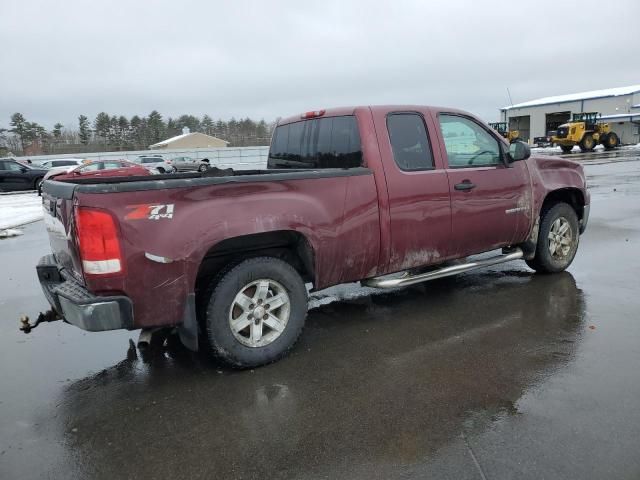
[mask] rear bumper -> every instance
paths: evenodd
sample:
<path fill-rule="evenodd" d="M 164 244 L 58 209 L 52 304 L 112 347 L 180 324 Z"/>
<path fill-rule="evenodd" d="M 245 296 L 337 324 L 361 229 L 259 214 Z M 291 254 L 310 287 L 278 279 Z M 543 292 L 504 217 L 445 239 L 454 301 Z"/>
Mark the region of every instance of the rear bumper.
<path fill-rule="evenodd" d="M 583 234 L 586 229 L 588 223 L 590 211 L 590 205 L 588 204 L 583 206 L 583 215 L 581 220 L 580 221 L 579 230 L 580 234 Z"/>
<path fill-rule="evenodd" d="M 56 263 L 53 255 L 48 255 L 41 258 L 36 268 L 39 280 L 45 296 L 51 305 L 67 322 L 87 331 L 102 331 L 120 329 L 133 329 L 133 306 L 131 300 L 125 296 L 97 296 L 92 294 L 69 276 L 64 274 Z"/>

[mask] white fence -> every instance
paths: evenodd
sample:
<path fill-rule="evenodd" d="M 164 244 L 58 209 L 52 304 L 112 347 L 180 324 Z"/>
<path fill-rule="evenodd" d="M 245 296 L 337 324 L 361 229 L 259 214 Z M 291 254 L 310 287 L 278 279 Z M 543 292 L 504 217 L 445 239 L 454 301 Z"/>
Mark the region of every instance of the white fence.
<path fill-rule="evenodd" d="M 201 159 L 207 158 L 212 166 L 220 168 L 232 168 L 236 170 L 263 169 L 267 167 L 268 145 L 258 147 L 237 147 L 215 148 L 177 149 L 110 152 L 105 152 L 74 154 L 31 156 L 23 157 L 30 159 L 35 165 L 47 160 L 67 158 L 83 158 L 95 160 L 114 159 L 125 159 L 131 161 L 142 155 L 154 155 L 161 154 L 163 158 L 168 160 L 178 157 L 184 156 Z"/>

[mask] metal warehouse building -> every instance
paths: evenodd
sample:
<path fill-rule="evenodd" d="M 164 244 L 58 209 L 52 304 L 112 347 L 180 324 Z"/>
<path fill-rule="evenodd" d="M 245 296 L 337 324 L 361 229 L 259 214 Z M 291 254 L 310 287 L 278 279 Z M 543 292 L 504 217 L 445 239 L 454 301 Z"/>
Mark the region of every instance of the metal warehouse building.
<path fill-rule="evenodd" d="M 500 112 L 502 121 L 507 123 L 509 130 L 519 130 L 521 139 L 531 142 L 537 137 L 545 137 L 549 131 L 554 130 L 560 125 L 570 120 L 573 113 L 588 112 L 598 112 L 602 115 L 600 120 L 608 122 L 619 137 L 622 144 L 634 144 L 640 142 L 640 84 L 631 86 L 615 88 L 542 98 L 502 108 Z"/>

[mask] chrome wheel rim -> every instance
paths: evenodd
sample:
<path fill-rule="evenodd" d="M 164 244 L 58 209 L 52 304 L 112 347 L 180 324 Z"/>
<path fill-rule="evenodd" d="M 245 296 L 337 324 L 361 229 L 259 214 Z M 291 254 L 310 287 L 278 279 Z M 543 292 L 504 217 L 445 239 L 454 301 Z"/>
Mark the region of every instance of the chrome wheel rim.
<path fill-rule="evenodd" d="M 235 338 L 243 345 L 254 348 L 266 346 L 275 341 L 284 331 L 289 320 L 291 307 L 289 295 L 281 284 L 271 279 L 260 279 L 243 286 L 234 299 L 229 311 L 229 326 Z"/>
<path fill-rule="evenodd" d="M 554 259 L 564 259 L 570 254 L 573 238 L 573 234 L 571 226 L 567 219 L 563 217 L 559 217 L 552 224 L 548 237 L 548 248 L 551 255 Z"/>

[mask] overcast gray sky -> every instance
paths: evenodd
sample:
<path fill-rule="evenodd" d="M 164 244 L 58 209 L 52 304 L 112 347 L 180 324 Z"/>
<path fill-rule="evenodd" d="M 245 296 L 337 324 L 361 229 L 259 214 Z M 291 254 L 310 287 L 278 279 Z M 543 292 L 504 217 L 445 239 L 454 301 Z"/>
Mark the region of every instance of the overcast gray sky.
<path fill-rule="evenodd" d="M 0 0 L 0 127 L 8 125 L 10 114 L 17 111 L 50 128 L 56 121 L 73 125 L 81 112 L 92 119 L 101 110 L 111 114 L 144 115 L 157 108 L 165 117 L 186 113 L 226 118 L 233 116 L 272 119 L 309 110 L 340 105 L 402 103 L 445 105 L 468 109 L 489 121 L 498 119 L 497 108 L 508 104 L 507 86 L 515 103 L 545 96 L 640 83 L 640 1 L 449 1 L 260 1 L 78 1 Z"/>

